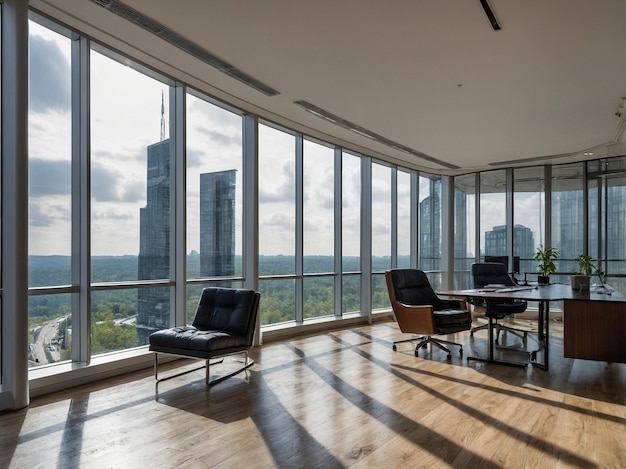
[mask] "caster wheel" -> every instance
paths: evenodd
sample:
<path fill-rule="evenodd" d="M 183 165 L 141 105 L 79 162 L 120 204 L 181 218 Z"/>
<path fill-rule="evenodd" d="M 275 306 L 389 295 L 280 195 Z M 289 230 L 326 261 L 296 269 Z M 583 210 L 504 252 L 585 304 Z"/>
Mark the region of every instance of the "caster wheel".
<path fill-rule="evenodd" d="M 451 354 L 448 354 L 447 356 L 447 360 L 450 361 L 451 361 L 452 357 Z"/>
<path fill-rule="evenodd" d="M 417 349 L 414 354 L 416 356 L 414 357 L 419 357 L 419 354 Z"/>
<path fill-rule="evenodd" d="M 463 350 L 464 349 L 460 348 L 459 353 L 462 358 L 463 355 Z"/>
<path fill-rule="evenodd" d="M 394 344 L 392 348 L 394 352 L 395 351 L 397 350 L 397 346 Z"/>

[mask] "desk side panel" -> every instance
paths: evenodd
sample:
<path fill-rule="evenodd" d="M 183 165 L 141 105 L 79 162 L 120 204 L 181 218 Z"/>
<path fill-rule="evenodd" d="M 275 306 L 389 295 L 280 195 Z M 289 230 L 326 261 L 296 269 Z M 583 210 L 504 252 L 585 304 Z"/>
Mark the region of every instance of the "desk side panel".
<path fill-rule="evenodd" d="M 624 344 L 626 337 L 626 303 L 618 302 L 572 300 L 564 300 L 564 356 L 568 358 L 575 358 L 611 362 L 626 363 L 626 348 Z"/>

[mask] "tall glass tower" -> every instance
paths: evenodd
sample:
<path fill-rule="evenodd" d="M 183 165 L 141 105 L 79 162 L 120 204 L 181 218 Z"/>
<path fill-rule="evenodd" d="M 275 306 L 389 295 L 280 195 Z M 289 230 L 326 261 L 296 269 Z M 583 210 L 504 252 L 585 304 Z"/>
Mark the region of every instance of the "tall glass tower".
<path fill-rule="evenodd" d="M 235 272 L 235 204 L 236 170 L 227 170 L 216 172 L 200 174 L 200 273 L 201 277 L 226 276 L 233 276 Z"/>
<path fill-rule="evenodd" d="M 170 139 L 151 145 L 147 149 L 147 201 L 146 206 L 140 209 L 140 250 L 138 258 L 138 280 L 170 279 Z M 148 338 L 151 333 L 157 330 L 169 327 L 170 321 L 170 295 L 168 286 L 159 288 L 143 288 L 138 290 L 137 318 L 138 344 L 143 345 L 148 343 Z"/>

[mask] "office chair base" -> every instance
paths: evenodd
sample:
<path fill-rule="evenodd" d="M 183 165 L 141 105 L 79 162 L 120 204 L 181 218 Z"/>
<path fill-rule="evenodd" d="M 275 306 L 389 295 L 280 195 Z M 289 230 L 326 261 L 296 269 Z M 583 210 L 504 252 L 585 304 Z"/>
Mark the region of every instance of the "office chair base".
<path fill-rule="evenodd" d="M 426 348 L 430 342 L 431 346 L 435 346 L 446 352 L 447 352 L 447 359 L 451 360 L 452 357 L 451 352 L 444 344 L 455 345 L 460 347 L 459 350 L 460 356 L 463 356 L 463 349 L 462 344 L 457 343 L 449 341 L 442 339 L 434 338 L 431 336 L 424 336 L 420 337 L 414 337 L 410 339 L 406 339 L 394 342 L 392 347 L 394 351 L 398 350 L 396 344 L 400 343 L 407 342 L 419 341 L 415 347 L 414 356 L 419 357 L 419 348 Z"/>
<path fill-rule="evenodd" d="M 521 339 L 525 346 L 527 342 L 528 332 L 529 331 L 518 329 L 513 328 L 497 323 L 493 325 L 496 330 L 495 341 L 495 345 L 499 345 L 499 339 L 501 331 L 509 332 Z M 470 329 L 470 337 L 473 337 L 475 331 L 484 330 L 488 329 L 489 324 L 486 324 Z"/>
<path fill-rule="evenodd" d="M 490 363 L 510 366 L 522 368 L 526 368 L 529 364 L 526 362 L 511 362 L 502 360 L 479 357 L 469 356 L 471 357 L 467 357 L 467 361 L 477 361 L 486 363 Z"/>

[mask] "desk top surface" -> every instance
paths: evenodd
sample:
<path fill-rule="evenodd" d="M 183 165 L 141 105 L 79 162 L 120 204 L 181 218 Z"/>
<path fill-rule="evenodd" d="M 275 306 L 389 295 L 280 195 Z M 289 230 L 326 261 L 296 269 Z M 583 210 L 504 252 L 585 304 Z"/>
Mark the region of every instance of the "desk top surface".
<path fill-rule="evenodd" d="M 508 287 L 441 291 L 437 293 L 443 296 L 485 298 L 496 299 L 521 299 L 531 301 L 585 300 L 615 302 L 626 302 L 626 297 L 617 291 L 613 291 L 609 286 L 607 289 L 592 287 L 591 291 L 582 292 L 572 289 L 570 284 L 549 284 L 547 285 L 518 286 Z"/>

